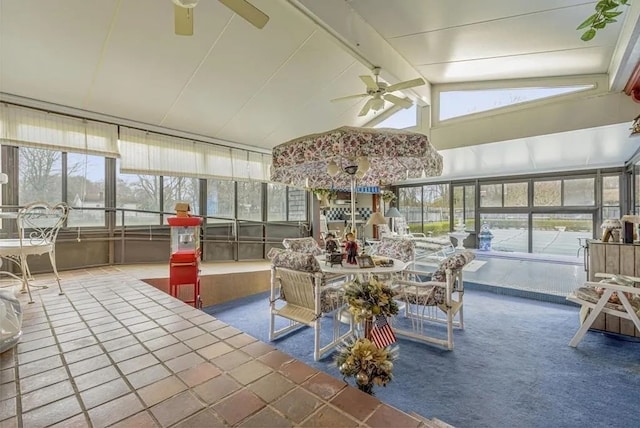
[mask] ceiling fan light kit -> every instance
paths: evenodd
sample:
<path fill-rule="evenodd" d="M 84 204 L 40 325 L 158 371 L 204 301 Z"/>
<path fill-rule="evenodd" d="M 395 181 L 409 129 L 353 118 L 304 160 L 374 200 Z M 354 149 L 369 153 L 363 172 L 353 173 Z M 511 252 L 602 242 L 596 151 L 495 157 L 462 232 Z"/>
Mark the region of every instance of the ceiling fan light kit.
<path fill-rule="evenodd" d="M 385 101 L 389 101 L 393 104 L 402 108 L 409 108 L 413 103 L 411 100 L 393 95 L 392 92 L 408 89 L 426 84 L 423 78 L 414 79 L 397 83 L 392 85 L 379 81 L 380 68 L 375 66 L 372 70 L 374 77 L 367 75 L 359 76 L 366 87 L 366 93 L 351 95 L 330 100 L 333 102 L 370 96 L 360 111 L 358 115 L 359 117 L 367 115 L 371 111 L 377 112 L 384 109 Z"/>

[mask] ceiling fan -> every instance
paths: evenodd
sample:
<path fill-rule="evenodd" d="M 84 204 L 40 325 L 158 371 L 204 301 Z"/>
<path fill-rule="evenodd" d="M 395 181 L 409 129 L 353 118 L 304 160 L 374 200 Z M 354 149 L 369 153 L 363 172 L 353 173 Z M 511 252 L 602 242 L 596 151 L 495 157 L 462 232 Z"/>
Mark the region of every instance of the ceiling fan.
<path fill-rule="evenodd" d="M 357 116 L 365 116 L 371 110 L 378 111 L 384 108 L 384 102 L 388 101 L 403 108 L 408 108 L 413 104 L 411 100 L 405 98 L 401 98 L 390 93 L 400 90 L 407 89 L 423 85 L 426 83 L 423 78 L 419 78 L 390 85 L 384 82 L 379 82 L 380 67 L 374 67 L 372 70 L 374 77 L 367 75 L 359 76 L 366 86 L 366 93 L 342 97 L 330 100 L 333 102 L 370 96 L 371 97 L 365 104 Z"/>
<path fill-rule="evenodd" d="M 175 34 L 188 36 L 193 35 L 193 10 L 200 0 L 172 0 L 174 4 Z M 263 29 L 270 17 L 265 14 L 246 0 L 217 0 L 219 1 L 241 17 L 259 29 Z"/>

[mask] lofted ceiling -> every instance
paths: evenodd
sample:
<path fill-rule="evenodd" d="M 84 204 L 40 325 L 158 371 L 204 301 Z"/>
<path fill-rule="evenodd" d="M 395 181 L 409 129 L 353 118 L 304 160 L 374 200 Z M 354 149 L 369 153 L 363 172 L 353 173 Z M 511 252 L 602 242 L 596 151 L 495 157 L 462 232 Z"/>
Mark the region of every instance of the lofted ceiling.
<path fill-rule="evenodd" d="M 363 92 L 364 84 L 357 76 L 370 73 L 370 66 L 382 66 L 381 77 L 391 84 L 423 76 L 430 84 L 401 93 L 425 107 L 431 104 L 432 90 L 440 85 L 582 75 L 608 75 L 609 87 L 604 92 L 620 93 L 638 60 L 638 5 L 632 5 L 619 22 L 606 27 L 589 43 L 582 42 L 575 27 L 592 12 L 596 1 L 556 0 L 461 0 L 453 3 L 439 0 L 250 0 L 271 18 L 262 30 L 256 29 L 216 0 L 200 0 L 194 11 L 194 36 L 176 36 L 173 31 L 173 5 L 171 0 L 0 0 L 0 93 L 3 100 L 98 118 L 112 118 L 115 123 L 138 124 L 177 135 L 250 147 L 267 152 L 276 145 L 293 138 L 346 125 L 363 127 L 385 112 L 357 116 L 366 99 L 355 99 L 331 104 L 330 99 Z M 548 147 L 547 139 L 576 140 L 566 132 L 582 132 L 580 138 L 595 138 L 611 130 L 607 144 L 629 144 L 621 129 L 631 123 L 626 105 L 617 116 L 593 128 L 580 123 L 580 129 L 546 129 L 544 140 L 538 144 L 535 135 L 499 138 L 503 143 L 476 140 L 469 131 L 463 147 L 452 147 L 446 132 L 433 132 L 432 141 L 449 159 L 469 159 L 445 170 L 464 177 L 459 165 L 485 166 L 495 144 L 511 144 L 514 158 L 509 158 L 517 173 L 560 167 L 543 163 L 546 155 L 525 153 L 527 163 L 513 160 L 523 148 Z M 564 161 L 564 165 L 601 166 L 597 151 L 588 156 Z M 608 166 L 622 164 L 635 149 L 627 145 L 606 161 Z M 429 122 L 424 120 L 421 129 L 429 133 Z"/>

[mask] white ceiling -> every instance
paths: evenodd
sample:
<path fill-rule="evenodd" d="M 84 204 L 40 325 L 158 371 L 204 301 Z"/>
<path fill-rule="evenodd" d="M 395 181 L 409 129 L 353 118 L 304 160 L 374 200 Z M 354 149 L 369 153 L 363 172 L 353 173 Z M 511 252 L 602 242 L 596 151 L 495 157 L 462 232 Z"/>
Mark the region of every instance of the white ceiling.
<path fill-rule="evenodd" d="M 369 73 L 370 65 L 382 66 L 382 77 L 390 83 L 422 76 L 433 85 L 506 79 L 597 74 L 608 74 L 618 93 L 637 61 L 638 6 L 634 5 L 622 16 L 628 21 L 609 25 L 589 43 L 582 42 L 575 27 L 592 12 L 595 1 L 545 0 L 460 0 L 454 3 L 435 0 L 250 0 L 271 18 L 263 30 L 256 29 L 215 0 L 201 0 L 195 10 L 195 34 L 190 38 L 173 34 L 173 5 L 170 0 L 0 0 L 0 90 L 3 100 L 50 107 L 61 112 L 81 110 L 87 117 L 107 116 L 181 135 L 201 136 L 205 140 L 222 140 L 264 151 L 293 138 L 346 125 L 364 126 L 377 116 L 356 117 L 365 100 L 330 103 L 329 99 L 363 92 L 364 86 L 357 76 Z M 471 149 L 461 148 L 445 150 L 445 164 L 450 150 L 456 150 L 456 167 L 488 162 L 491 143 Z M 431 84 L 405 93 L 423 105 L 430 104 Z M 536 147 L 534 136 L 525 140 L 509 141 L 512 152 L 520 153 L 523 146 Z M 545 169 L 544 155 L 525 155 L 532 160 L 521 168 Z M 583 156 L 564 163 L 568 165 L 596 165 L 597 151 L 585 160 Z M 565 134 L 546 132 L 558 138 L 567 139 Z M 626 157 L 628 149 L 611 151 Z M 621 164 L 625 159 L 617 157 L 609 164 Z M 434 138 L 434 146 L 447 146 Z M 612 134 L 625 137 L 620 129 Z"/>

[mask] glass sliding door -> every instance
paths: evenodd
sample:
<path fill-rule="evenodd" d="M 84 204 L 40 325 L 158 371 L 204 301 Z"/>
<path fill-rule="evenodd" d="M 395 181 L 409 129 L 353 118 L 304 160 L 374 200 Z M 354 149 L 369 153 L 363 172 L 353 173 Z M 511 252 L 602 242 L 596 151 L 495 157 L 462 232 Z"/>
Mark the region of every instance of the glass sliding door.
<path fill-rule="evenodd" d="M 532 253 L 548 254 L 568 256 L 577 256 L 581 238 L 591 239 L 593 235 L 593 214 L 589 213 L 572 213 L 568 214 L 548 213 L 537 213 L 532 215 Z"/>
<path fill-rule="evenodd" d="M 475 185 L 455 185 L 453 188 L 453 216 L 454 227 L 461 222 L 465 224 L 465 231 L 475 231 Z"/>
<path fill-rule="evenodd" d="M 528 219 L 528 214 L 510 213 L 481 213 L 480 217 L 481 225 L 486 223 L 493 235 L 492 246 L 492 251 L 519 252 L 528 252 L 529 242 Z"/>

